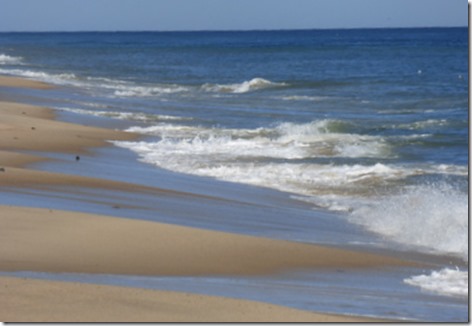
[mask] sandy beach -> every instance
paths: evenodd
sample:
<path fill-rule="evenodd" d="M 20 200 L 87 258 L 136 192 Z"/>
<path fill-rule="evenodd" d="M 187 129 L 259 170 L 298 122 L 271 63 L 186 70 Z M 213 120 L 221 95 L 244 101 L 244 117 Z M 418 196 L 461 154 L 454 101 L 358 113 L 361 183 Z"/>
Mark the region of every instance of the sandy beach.
<path fill-rule="evenodd" d="M 22 271 L 181 276 L 214 275 L 263 275 L 294 269 L 357 269 L 387 266 L 415 266 L 415 263 L 383 255 L 213 231 L 168 224 L 41 208 L 6 206 L 0 206 L 0 271 Z M 329 322 L 358 321 L 375 321 L 371 319 L 320 314 L 262 303 L 200 295 L 109 286 L 1 277 L 0 296 L 0 320 L 7 322 L 67 322 L 106 321 L 110 322 L 167 321 L 207 322 L 214 321 Z M 193 196 L 189 194 L 122 182 L 28 169 L 28 164 L 47 159 L 40 152 L 57 152 L 71 154 L 71 165 L 76 157 L 93 147 L 107 146 L 107 140 L 125 140 L 136 139 L 137 135 L 114 130 L 90 127 L 57 121 L 53 109 L 9 102 L 0 102 L 0 168 L 0 187 L 42 188 L 46 186 L 61 185 L 125 191 L 139 196 L 140 192 L 158 195 Z M 47 84 L 16 78 L 0 77 L 0 87 L 29 87 L 48 90 Z M 24 152 L 35 151 L 35 156 Z M 160 214 L 157 210 L 148 214 Z"/>
<path fill-rule="evenodd" d="M 161 291 L 157 291 L 109 286 L 45 281 L 2 277 L 0 291 L 0 313 L 2 320 L 8 321 L 35 322 L 372 322 L 374 319 L 318 314 L 264 303 L 184 293 Z"/>
<path fill-rule="evenodd" d="M 26 270 L 56 272 L 110 273 L 144 275 L 261 274 L 292 267 L 337 267 L 341 268 L 366 267 L 382 264 L 402 264 L 403 262 L 383 257 L 345 251 L 228 234 L 155 223 L 60 211 L 2 206 L 1 228 L 0 271 Z M 2 283 L 0 299 L 0 317 L 6 321 L 46 321 L 91 322 L 95 321 L 122 322 L 160 321 L 203 322 L 263 322 L 323 322 L 374 321 L 367 318 L 336 316 L 308 312 L 262 303 L 190 294 L 96 285 L 0 277 Z"/>
<path fill-rule="evenodd" d="M 0 86 L 3 87 L 17 87 L 24 88 L 45 89 L 51 89 L 55 87 L 52 85 L 38 81 L 10 76 L 0 76 Z"/>

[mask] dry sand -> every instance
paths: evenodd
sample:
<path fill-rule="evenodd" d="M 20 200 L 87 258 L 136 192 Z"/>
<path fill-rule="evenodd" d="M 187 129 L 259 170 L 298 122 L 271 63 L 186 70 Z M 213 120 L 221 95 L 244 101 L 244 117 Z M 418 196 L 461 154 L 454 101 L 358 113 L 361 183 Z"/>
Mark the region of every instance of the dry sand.
<path fill-rule="evenodd" d="M 105 146 L 107 144 L 106 140 L 130 140 L 138 137 L 130 133 L 100 128 L 90 127 L 53 120 L 54 116 L 54 112 L 50 109 L 23 104 L 8 102 L 0 102 L 0 130 L 2 137 L 0 137 L 0 148 L 3 150 L 29 150 L 53 152 L 53 151 L 69 153 L 73 154 L 82 152 L 91 147 Z"/>
<path fill-rule="evenodd" d="M 0 206 L 0 271 L 20 271 L 74 272 L 149 275 L 209 275 L 213 274 L 248 275 L 271 273 L 293 268 L 365 268 L 389 265 L 406 265 L 411 263 L 385 256 L 232 234 L 157 223 L 54 210 Z M 360 321 L 354 318 L 330 316 L 300 311 L 274 305 L 180 293 L 13 278 L 0 278 L 0 320 L 7 321 L 236 321 Z M 106 140 L 118 140 L 135 139 L 136 135 L 119 131 L 90 127 L 55 121 L 53 111 L 46 108 L 0 101 L 0 186 L 35 187 L 42 185 L 67 185 L 132 191 L 139 195 L 139 191 L 174 194 L 165 190 L 118 182 L 31 170 L 25 165 L 45 159 L 39 155 L 33 155 L 17 152 L 27 150 L 69 153 L 73 156 L 92 147 L 107 145 Z M 32 87 L 46 90 L 51 87 L 43 83 L 9 77 L 0 77 L 0 87 Z"/>

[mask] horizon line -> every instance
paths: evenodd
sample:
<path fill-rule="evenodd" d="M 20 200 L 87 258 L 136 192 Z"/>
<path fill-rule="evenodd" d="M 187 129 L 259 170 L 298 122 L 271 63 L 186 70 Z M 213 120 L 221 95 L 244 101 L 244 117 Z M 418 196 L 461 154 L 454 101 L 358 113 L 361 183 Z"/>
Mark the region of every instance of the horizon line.
<path fill-rule="evenodd" d="M 340 27 L 318 28 L 287 28 L 273 29 L 269 28 L 265 29 L 261 28 L 249 29 L 206 29 L 184 30 L 151 30 L 146 29 L 126 30 L 127 29 L 119 30 L 77 30 L 39 30 L 35 31 L 29 30 L 20 31 L 22 30 L 0 31 L 0 33 L 102 33 L 117 33 L 121 32 L 126 33 L 153 33 L 151 32 L 160 33 L 180 33 L 203 32 L 263 32 L 282 31 L 280 32 L 289 31 L 304 31 L 327 30 L 356 30 L 379 29 L 422 29 L 445 28 L 468 28 L 468 25 L 457 26 L 413 26 L 391 27 Z"/>

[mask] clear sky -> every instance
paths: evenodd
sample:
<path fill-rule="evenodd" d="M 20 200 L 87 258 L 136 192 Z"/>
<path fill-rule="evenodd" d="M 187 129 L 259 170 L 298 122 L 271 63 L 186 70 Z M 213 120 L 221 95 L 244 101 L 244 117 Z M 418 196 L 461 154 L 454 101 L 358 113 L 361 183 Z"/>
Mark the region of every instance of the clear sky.
<path fill-rule="evenodd" d="M 466 0 L 0 0 L 0 31 L 87 31 L 110 30 L 221 30 L 331 28 L 398 27 L 461 26 L 468 26 L 468 8 Z"/>

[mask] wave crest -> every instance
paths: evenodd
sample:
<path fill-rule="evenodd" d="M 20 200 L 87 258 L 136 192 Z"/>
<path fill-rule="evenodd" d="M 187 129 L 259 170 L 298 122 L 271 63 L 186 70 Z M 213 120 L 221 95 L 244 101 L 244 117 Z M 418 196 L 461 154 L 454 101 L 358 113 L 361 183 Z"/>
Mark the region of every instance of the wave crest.
<path fill-rule="evenodd" d="M 170 85 L 150 86 L 148 87 L 144 86 L 118 85 L 111 88 L 115 89 L 114 95 L 118 97 L 148 97 L 165 94 L 170 94 L 184 92 L 189 90 L 185 87 L 176 85 Z"/>
<path fill-rule="evenodd" d="M 43 72 L 33 71 L 29 70 L 11 69 L 0 69 L 0 73 L 35 79 L 41 81 L 54 84 L 67 85 L 77 85 L 78 81 L 76 75 L 71 73 L 55 74 L 51 74 Z"/>
<path fill-rule="evenodd" d="M 0 53 L 0 65 L 17 65 L 22 63 L 23 58 L 21 57 L 16 57 L 3 54 Z"/>
<path fill-rule="evenodd" d="M 232 155 L 238 156 L 292 159 L 298 159 L 320 157 L 379 157 L 384 158 L 389 156 L 389 147 L 381 137 L 362 135 L 351 133 L 344 133 L 340 131 L 347 131 L 353 127 L 349 124 L 341 121 L 326 119 L 303 124 L 289 123 L 283 123 L 272 128 L 242 129 L 204 129 L 196 127 L 187 127 L 173 126 L 170 130 L 168 125 L 156 125 L 141 130 L 142 133 L 156 135 L 173 142 L 175 146 L 187 146 L 198 142 L 199 146 L 205 146 L 208 154 L 210 154 L 220 147 L 218 153 L 223 153 L 233 146 L 237 149 Z M 191 154 L 194 147 L 189 146 L 186 150 Z"/>
<path fill-rule="evenodd" d="M 162 115 L 156 114 L 149 114 L 138 112 L 112 111 L 92 110 L 88 110 L 75 108 L 57 107 L 58 110 L 70 112 L 78 114 L 96 116 L 100 117 L 104 117 L 121 120 L 150 122 L 153 121 L 185 121 L 192 120 L 192 118 L 181 117 L 177 116 Z M 136 132 L 140 132 L 138 128 Z"/>
<path fill-rule="evenodd" d="M 245 93 L 261 89 L 265 89 L 270 88 L 288 86 L 284 83 L 273 82 L 262 78 L 257 77 L 247 81 L 241 83 L 229 84 L 205 84 L 201 86 L 201 89 L 208 92 L 233 93 Z"/>

